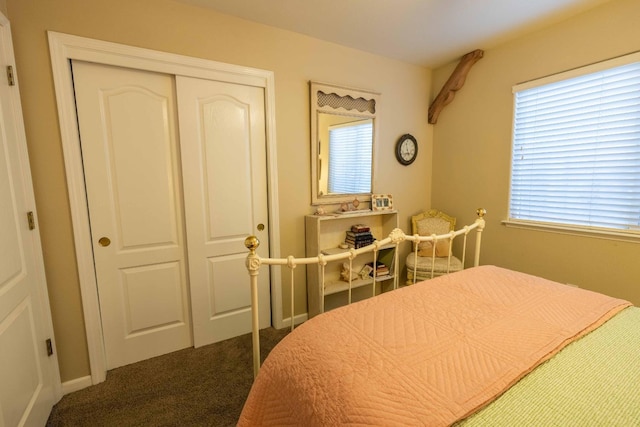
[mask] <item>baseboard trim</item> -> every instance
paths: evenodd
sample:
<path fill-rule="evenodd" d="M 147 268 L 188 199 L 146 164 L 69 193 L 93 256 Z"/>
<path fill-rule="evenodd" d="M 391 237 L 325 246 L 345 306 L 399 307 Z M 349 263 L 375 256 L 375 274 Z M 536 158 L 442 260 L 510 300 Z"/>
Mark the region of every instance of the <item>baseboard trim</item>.
<path fill-rule="evenodd" d="M 298 325 L 305 322 L 308 318 L 308 313 L 305 313 L 294 316 L 294 325 Z M 279 329 L 290 328 L 291 326 L 291 317 L 287 317 L 289 318 L 284 318 L 282 324 L 282 328 L 276 328 Z"/>
<path fill-rule="evenodd" d="M 308 320 L 308 313 L 304 313 L 296 316 L 294 316 L 294 325 L 298 325 Z"/>
<path fill-rule="evenodd" d="M 62 390 L 63 396 L 68 394 L 88 387 L 92 385 L 92 379 L 90 375 L 88 376 L 78 378 L 62 383 Z"/>

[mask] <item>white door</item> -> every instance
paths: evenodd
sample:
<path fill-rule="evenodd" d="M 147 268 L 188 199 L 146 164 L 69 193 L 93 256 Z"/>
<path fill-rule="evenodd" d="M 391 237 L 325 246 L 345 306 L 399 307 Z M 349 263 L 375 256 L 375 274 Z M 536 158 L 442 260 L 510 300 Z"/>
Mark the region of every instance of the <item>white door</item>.
<path fill-rule="evenodd" d="M 243 242 L 248 235 L 257 235 L 260 240 L 259 255 L 266 257 L 269 253 L 267 195 L 264 90 L 256 87 L 176 76 L 180 130 L 181 149 L 185 195 L 185 203 L 194 339 L 196 347 L 230 338 L 251 331 L 250 291 L 245 261 L 248 252 Z M 260 327 L 268 327 L 270 323 L 269 274 L 263 271 L 259 276 Z"/>
<path fill-rule="evenodd" d="M 74 61 L 73 74 L 97 279 L 107 364 L 109 369 L 192 346 L 182 203 L 181 178 L 175 107 L 174 78 L 168 75 Z"/>
<path fill-rule="evenodd" d="M 38 230 L 27 221 L 27 213 L 34 210 L 34 201 L 18 90 L 18 86 L 10 86 L 4 77 L 0 82 L 0 343 L 0 426 L 41 426 L 45 424 L 53 405 L 59 397 L 60 383 L 56 356 L 48 356 L 46 340 L 53 339 L 51 318 Z M 5 67 L 14 63 L 9 24 L 5 17 L 0 14 L 0 66 Z"/>

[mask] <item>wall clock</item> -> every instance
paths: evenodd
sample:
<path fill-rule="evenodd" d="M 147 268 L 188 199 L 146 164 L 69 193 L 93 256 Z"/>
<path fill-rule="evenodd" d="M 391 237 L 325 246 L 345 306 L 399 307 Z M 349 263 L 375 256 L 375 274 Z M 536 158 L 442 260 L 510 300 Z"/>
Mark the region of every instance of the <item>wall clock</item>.
<path fill-rule="evenodd" d="M 400 137 L 396 144 L 396 157 L 399 162 L 403 165 L 409 165 L 414 162 L 417 156 L 418 150 L 416 138 L 409 134 L 405 134 Z"/>

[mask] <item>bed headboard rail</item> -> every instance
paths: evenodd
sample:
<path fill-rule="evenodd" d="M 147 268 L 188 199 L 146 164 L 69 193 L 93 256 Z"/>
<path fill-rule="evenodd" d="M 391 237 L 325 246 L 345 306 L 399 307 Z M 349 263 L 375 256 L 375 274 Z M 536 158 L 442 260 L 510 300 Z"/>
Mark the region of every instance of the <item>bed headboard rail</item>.
<path fill-rule="evenodd" d="M 322 254 L 313 257 L 299 258 L 292 256 L 284 258 L 264 258 L 257 255 L 256 251 L 259 245 L 259 241 L 256 236 L 250 236 L 245 239 L 245 246 L 250 250 L 246 260 L 246 265 L 250 279 L 252 319 L 253 365 L 255 378 L 260 368 L 260 360 L 258 294 L 258 276 L 260 267 L 264 265 L 287 266 L 290 272 L 291 312 L 291 330 L 294 328 L 293 316 L 294 310 L 294 270 L 298 265 L 319 264 L 322 279 L 320 288 L 324 291 L 324 268 L 329 262 L 345 260 L 351 264 L 354 259 L 360 255 L 373 252 L 375 266 L 380 248 L 393 245 L 397 246 L 403 242 L 413 242 L 413 252 L 417 255 L 418 244 L 422 242 L 432 242 L 433 252 L 432 256 L 431 277 L 434 276 L 436 241 L 448 241 L 449 245 L 448 266 L 451 262 L 453 240 L 459 236 L 463 236 L 462 262 L 464 267 L 467 245 L 467 236 L 471 231 L 476 230 L 475 246 L 473 260 L 473 266 L 479 266 L 481 243 L 481 234 L 485 226 L 484 216 L 487 210 L 479 208 L 476 212 L 478 218 L 471 224 L 445 234 L 428 236 L 408 235 L 398 228 L 394 229 L 388 236 L 369 245 L 358 249 L 350 249 L 340 253 L 328 255 Z M 352 278 L 348 278 L 349 304 L 351 301 Z M 398 273 L 394 279 L 394 290 L 398 287 Z M 398 265 L 398 250 L 394 253 L 395 265 Z M 414 274 L 413 283 L 415 283 L 418 274 Z M 374 285 L 376 270 L 373 270 Z M 375 285 L 373 291 L 375 296 Z"/>

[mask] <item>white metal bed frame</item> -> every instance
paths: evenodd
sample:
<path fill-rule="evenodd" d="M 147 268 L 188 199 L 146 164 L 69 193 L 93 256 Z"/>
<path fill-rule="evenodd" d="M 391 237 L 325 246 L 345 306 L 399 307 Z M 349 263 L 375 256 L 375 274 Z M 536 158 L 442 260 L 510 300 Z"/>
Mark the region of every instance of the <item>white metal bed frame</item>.
<path fill-rule="evenodd" d="M 349 269 L 351 270 L 353 261 L 357 256 L 367 253 L 373 252 L 374 256 L 373 265 L 376 265 L 379 250 L 390 245 L 397 247 L 401 242 L 408 241 L 413 242 L 413 251 L 417 257 L 417 247 L 420 242 L 434 242 L 432 256 L 431 279 L 434 275 L 436 242 L 440 240 L 449 240 L 449 246 L 448 267 L 451 261 L 453 240 L 459 236 L 463 236 L 462 262 L 464 267 L 468 234 L 475 229 L 476 235 L 473 266 L 478 266 L 479 262 L 481 243 L 481 234 L 485 226 L 484 216 L 487 211 L 480 207 L 476 212 L 478 218 L 471 224 L 445 234 L 438 235 L 422 236 L 417 234 L 407 235 L 399 228 L 394 229 L 386 238 L 376 241 L 370 245 L 357 249 L 345 249 L 344 252 L 330 255 L 320 254 L 314 257 L 298 258 L 291 256 L 284 258 L 261 258 L 256 252 L 259 245 L 259 241 L 256 236 L 250 236 L 245 239 L 245 245 L 250 251 L 246 259 L 246 265 L 250 278 L 252 315 L 252 337 L 254 378 L 258 373 L 260 366 L 260 356 L 258 302 L 258 278 L 259 270 L 262 265 L 275 265 L 286 266 L 290 269 L 291 315 L 291 330 L 294 330 L 294 270 L 297 265 L 319 264 L 321 273 L 321 279 L 322 301 L 324 301 L 324 273 L 326 265 L 330 262 L 344 260 L 349 260 Z M 352 282 L 353 278 L 349 277 L 348 286 L 348 303 L 351 303 Z M 375 297 L 376 272 L 373 270 L 372 293 Z M 394 276 L 393 289 L 397 289 L 399 273 Z M 394 253 L 395 265 L 398 265 L 398 250 Z M 416 273 L 412 282 L 416 283 Z"/>

